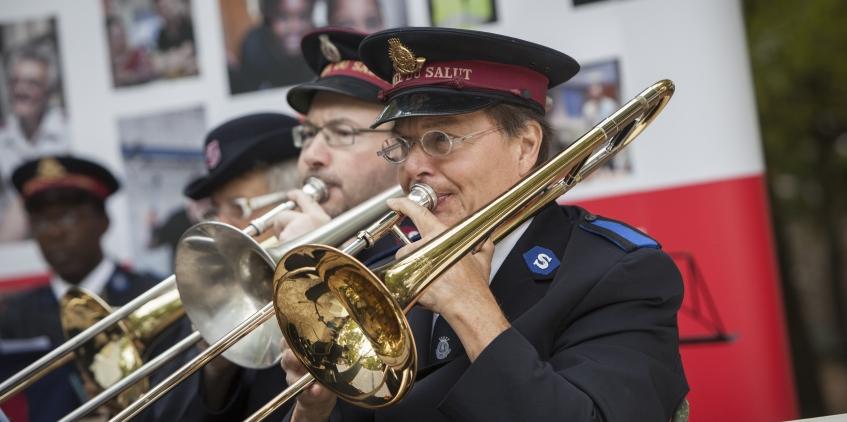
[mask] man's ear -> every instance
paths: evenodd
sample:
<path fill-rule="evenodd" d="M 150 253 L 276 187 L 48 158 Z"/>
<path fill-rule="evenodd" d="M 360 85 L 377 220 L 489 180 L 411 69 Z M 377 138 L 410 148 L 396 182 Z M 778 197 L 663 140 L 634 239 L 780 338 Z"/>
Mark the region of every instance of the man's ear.
<path fill-rule="evenodd" d="M 517 140 L 519 148 L 518 154 L 518 163 L 521 176 L 525 176 L 534 168 L 539 156 L 540 150 L 542 144 L 543 132 L 541 125 L 537 120 L 528 120 L 525 124 L 522 133 L 519 135 Z"/>

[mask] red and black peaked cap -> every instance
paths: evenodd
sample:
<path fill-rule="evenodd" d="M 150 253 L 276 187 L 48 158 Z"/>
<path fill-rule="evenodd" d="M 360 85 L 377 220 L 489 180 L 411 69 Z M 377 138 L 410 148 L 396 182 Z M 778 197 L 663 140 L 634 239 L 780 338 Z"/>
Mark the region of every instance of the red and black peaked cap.
<path fill-rule="evenodd" d="M 503 102 L 529 107 L 544 113 L 547 90 L 573 77 L 579 70 L 579 64 L 568 55 L 544 46 L 515 38 L 486 32 L 457 29 L 421 27 L 417 28 L 399 28 L 380 31 L 365 38 L 360 45 L 359 54 L 363 62 L 378 76 L 392 83 L 392 87 L 382 92 L 382 96 L 387 105 L 373 126 L 404 117 L 453 115 L 475 111 Z"/>
<path fill-rule="evenodd" d="M 51 190 L 73 190 L 85 193 L 98 200 L 103 201 L 119 189 L 120 184 L 111 172 L 103 166 L 93 161 L 68 155 L 60 155 L 56 156 L 45 156 L 25 162 L 15 169 L 12 175 L 12 183 L 19 192 L 25 203 L 35 196 Z"/>
<path fill-rule="evenodd" d="M 358 47 L 367 34 L 346 28 L 321 28 L 306 34 L 301 41 L 301 51 L 308 65 L 318 76 L 315 80 L 297 85 L 290 89 L 287 95 L 287 100 L 290 106 L 297 111 L 304 114 L 309 111 L 313 97 L 318 92 L 330 92 L 351 97 L 369 102 L 380 103 L 379 94 L 382 90 L 390 88 L 389 84 L 375 75 L 359 60 Z"/>

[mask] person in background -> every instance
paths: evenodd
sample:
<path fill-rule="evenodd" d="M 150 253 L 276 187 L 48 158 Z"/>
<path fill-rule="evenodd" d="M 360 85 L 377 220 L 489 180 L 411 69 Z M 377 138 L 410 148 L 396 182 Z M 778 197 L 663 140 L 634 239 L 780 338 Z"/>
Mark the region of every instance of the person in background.
<path fill-rule="evenodd" d="M 153 56 L 155 68 L 157 73 L 166 77 L 171 78 L 198 74 L 194 34 L 190 11 L 190 6 L 187 0 L 155 0 L 155 9 L 161 20 L 161 26 L 156 41 L 156 52 Z"/>
<path fill-rule="evenodd" d="M 240 83 L 239 92 L 257 90 L 290 85 L 306 81 L 313 75 L 300 54 L 299 43 L 304 34 L 313 29 L 312 16 L 314 5 L 313 0 L 261 0 L 262 21 L 260 25 L 250 30 L 245 36 L 241 44 L 240 65 L 238 76 Z"/>
<path fill-rule="evenodd" d="M 374 154 L 383 138 L 391 133 L 390 129 L 370 130 L 367 126 L 381 110 L 378 94 L 389 85 L 373 75 L 358 59 L 357 48 L 365 34 L 353 30 L 325 28 L 306 34 L 302 42 L 303 55 L 316 74 L 320 75 L 316 80 L 293 87 L 287 97 L 290 106 L 305 115 L 303 123 L 294 128 L 294 144 L 300 148 L 297 166 L 299 180 L 314 176 L 322 179 L 328 187 L 328 199 L 320 204 L 299 191 L 290 191 L 290 196 L 298 205 L 297 209 L 281 213 L 275 221 L 275 230 L 280 241 L 291 240 L 324 224 L 348 209 L 395 185 L 397 170 Z M 200 390 L 194 395 L 195 406 L 204 409 L 203 417 L 219 420 L 240 420 L 250 415 L 282 390 L 287 385 L 277 366 L 261 370 L 243 369 L 221 358 L 202 370 L 203 382 L 197 385 Z M 394 252 L 398 242 L 389 236 L 382 240 L 359 256 L 364 260 L 373 260 Z M 286 414 L 288 407 L 284 406 L 273 413 L 267 420 L 277 420 Z"/>
<path fill-rule="evenodd" d="M 195 201 L 209 201 L 212 205 L 206 212 L 206 217 L 240 228 L 246 227 L 250 221 L 266 213 L 279 202 L 256 209 L 246 209 L 239 205 L 239 199 L 253 199 L 294 189 L 300 187 L 296 167 L 297 150 L 292 141 L 292 129 L 300 122 L 293 117 L 279 113 L 253 113 L 226 121 L 209 131 L 203 143 L 207 173 L 191 182 L 184 189 L 185 196 Z M 256 409 L 287 385 L 278 375 L 272 378 L 262 376 L 262 371 L 243 369 L 228 361 L 223 357 L 218 357 L 179 386 L 183 390 L 164 396 L 158 405 L 172 410 L 167 417 L 176 420 L 232 420 L 237 416 Z M 168 372 L 173 372 L 207 346 L 204 341 L 199 349 L 194 349 L 184 361 L 176 361 L 168 365 Z M 254 238 L 260 242 L 275 242 L 273 229 Z M 249 389 L 254 385 L 262 385 L 261 389 Z M 253 392 L 250 396 L 244 394 L 244 390 Z M 190 334 L 187 329 L 180 337 Z M 288 199 L 283 196 L 280 202 Z"/>
<path fill-rule="evenodd" d="M 12 180 L 23 201 L 29 220 L 30 229 L 51 272 L 49 284 L 3 299 L 0 304 L 0 378 L 5 379 L 65 341 L 60 320 L 59 300 L 71 286 L 81 287 L 99 296 L 113 306 L 123 305 L 155 285 L 159 278 L 133 272 L 105 254 L 101 241 L 111 222 L 106 210 L 106 201 L 119 187 L 118 181 L 105 167 L 93 161 L 66 155 L 45 157 L 25 162 L 13 172 Z M 80 405 L 88 399 L 75 364 L 67 364 L 44 377 L 22 393 L 29 421 L 55 421 Z"/>
<path fill-rule="evenodd" d="M 10 111 L 0 132 L 0 181 L 5 185 L 0 194 L 5 196 L 0 201 L 0 242 L 21 240 L 29 236 L 23 204 L 12 192 L 10 181 L 11 172 L 24 161 L 45 154 L 58 154 L 66 152 L 68 148 L 68 139 L 65 114 L 60 107 L 51 103 L 58 86 L 58 68 L 51 50 L 44 45 L 31 45 L 13 52 L 6 63 L 7 80 L 10 97 Z"/>
<path fill-rule="evenodd" d="M 327 17 L 328 25 L 332 27 L 341 27 L 353 29 L 365 33 L 370 33 L 384 29 L 384 22 L 380 5 L 378 0 L 331 0 L 327 2 Z"/>
<path fill-rule="evenodd" d="M 113 84 L 117 87 L 134 85 L 148 82 L 156 77 L 155 70 L 149 53 L 144 47 L 134 47 L 129 44 L 127 33 L 123 23 L 119 17 L 115 15 L 106 17 L 106 25 L 110 54 Z"/>
<path fill-rule="evenodd" d="M 14 52 L 8 61 L 7 69 L 11 109 L 4 128 L 4 141 L 11 143 L 23 152 L 31 152 L 35 150 L 41 154 L 55 152 L 58 147 L 62 152 L 67 144 L 64 114 L 60 107 L 51 106 L 51 99 L 58 85 L 58 69 L 53 57 L 44 46 L 32 46 Z M 33 157 L 31 153 L 25 158 Z"/>
<path fill-rule="evenodd" d="M 299 122 L 293 117 L 279 113 L 254 113 L 226 121 L 210 131 L 205 138 L 204 152 L 207 174 L 189 183 L 184 190 L 185 196 L 195 201 L 210 200 L 211 208 L 206 211 L 206 216 L 239 228 L 245 228 L 252 219 L 259 217 L 277 204 L 272 204 L 259 209 L 244 210 L 235 199 L 243 198 L 247 199 L 298 188 L 295 161 L 298 152 L 293 144 L 291 131 Z M 273 232 L 267 232 L 258 237 L 260 241 L 272 236 Z"/>

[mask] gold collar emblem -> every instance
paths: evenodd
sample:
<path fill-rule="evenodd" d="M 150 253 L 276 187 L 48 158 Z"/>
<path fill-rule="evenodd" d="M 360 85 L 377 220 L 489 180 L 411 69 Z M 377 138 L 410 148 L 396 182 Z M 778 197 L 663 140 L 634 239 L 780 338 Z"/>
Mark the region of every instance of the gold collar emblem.
<path fill-rule="evenodd" d="M 389 47 L 389 58 L 392 60 L 394 71 L 402 75 L 408 75 L 419 71 L 422 67 L 426 60 L 424 57 L 416 57 L 410 49 L 403 45 L 397 37 L 388 39 Z"/>
<path fill-rule="evenodd" d="M 55 158 L 46 158 L 39 161 L 36 174 L 38 179 L 55 179 L 63 177 L 67 174 L 66 170 Z"/>
<path fill-rule="evenodd" d="M 320 50 L 323 56 L 329 61 L 333 63 L 339 62 L 341 59 L 341 55 L 338 49 L 330 40 L 328 34 L 319 35 L 320 46 Z"/>

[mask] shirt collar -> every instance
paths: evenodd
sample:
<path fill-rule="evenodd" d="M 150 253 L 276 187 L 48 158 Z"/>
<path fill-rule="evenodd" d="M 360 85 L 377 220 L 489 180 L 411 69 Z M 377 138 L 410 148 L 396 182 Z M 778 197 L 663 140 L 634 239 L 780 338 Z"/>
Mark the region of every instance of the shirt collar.
<path fill-rule="evenodd" d="M 110 260 L 105 258 L 77 285 L 101 297 L 102 293 L 115 270 L 117 266 Z M 57 300 L 60 300 L 72 285 L 61 278 L 58 274 L 54 274 L 50 280 L 50 286 Z"/>

